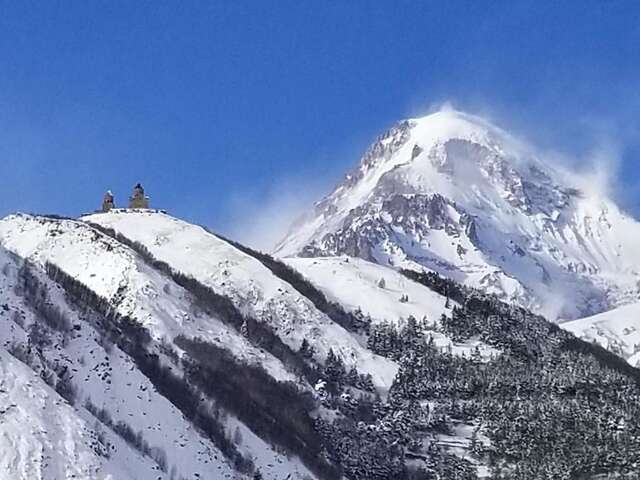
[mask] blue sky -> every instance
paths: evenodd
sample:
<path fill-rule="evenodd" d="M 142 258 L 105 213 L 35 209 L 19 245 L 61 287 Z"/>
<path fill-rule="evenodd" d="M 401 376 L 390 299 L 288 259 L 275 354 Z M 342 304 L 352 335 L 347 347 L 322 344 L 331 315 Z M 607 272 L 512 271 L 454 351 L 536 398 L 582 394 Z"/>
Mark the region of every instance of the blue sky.
<path fill-rule="evenodd" d="M 640 141 L 640 3 L 631 1 L 521 1 L 416 2 L 398 1 L 188 1 L 180 2 L 108 1 L 0 1 L 0 216 L 13 211 L 54 212 L 73 216 L 97 207 L 104 189 L 111 188 L 122 202 L 135 182 L 143 181 L 155 204 L 175 214 L 246 239 L 260 230 L 259 217 L 278 224 L 274 211 L 287 218 L 332 186 L 351 165 L 375 136 L 398 119 L 427 112 L 432 106 L 448 100 L 458 108 L 485 115 L 547 149 L 557 150 L 582 161 L 605 146 L 619 170 L 618 196 L 627 208 L 640 214 L 640 191 L 636 190 Z"/>

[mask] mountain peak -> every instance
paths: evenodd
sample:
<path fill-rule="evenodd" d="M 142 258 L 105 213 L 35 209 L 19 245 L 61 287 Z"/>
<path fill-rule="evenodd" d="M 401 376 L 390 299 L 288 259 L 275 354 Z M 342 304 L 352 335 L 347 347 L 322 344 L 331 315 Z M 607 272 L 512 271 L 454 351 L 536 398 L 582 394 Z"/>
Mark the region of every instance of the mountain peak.
<path fill-rule="evenodd" d="M 442 137 L 454 137 L 472 132 L 486 132 L 492 130 L 498 130 L 498 128 L 483 117 L 478 116 L 448 107 L 444 107 L 439 110 L 426 115 L 407 119 L 410 122 L 421 128 L 432 130 L 434 132 L 441 132 Z"/>
<path fill-rule="evenodd" d="M 280 256 L 327 256 L 345 254 L 400 268 L 428 269 L 556 318 L 574 318 L 599 312 L 638 297 L 638 274 L 640 261 L 628 233 L 640 234 L 640 224 L 625 215 L 608 199 L 583 192 L 576 188 L 573 177 L 536 154 L 534 149 L 483 118 L 446 108 L 429 115 L 401 121 L 376 139 L 363 156 L 358 165 L 334 191 L 315 205 L 315 209 L 293 225 L 290 232 L 275 250 Z"/>

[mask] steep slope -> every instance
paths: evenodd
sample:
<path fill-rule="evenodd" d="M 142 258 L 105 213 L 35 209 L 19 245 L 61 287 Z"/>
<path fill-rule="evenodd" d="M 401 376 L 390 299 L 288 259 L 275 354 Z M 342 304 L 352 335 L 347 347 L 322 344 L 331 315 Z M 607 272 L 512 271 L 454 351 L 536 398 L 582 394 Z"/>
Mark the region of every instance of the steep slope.
<path fill-rule="evenodd" d="M 175 369 L 181 367 L 166 353 L 173 349 L 180 351 L 172 342 L 179 336 L 203 339 L 229 352 L 243 364 L 259 366 L 279 381 L 296 381 L 298 377 L 269 353 L 252 345 L 240 334 L 196 307 L 189 293 L 150 267 L 133 251 L 81 222 L 17 215 L 0 221 L 1 264 L 0 287 L 0 340 L 22 358 L 41 376 L 48 379 L 75 402 L 76 409 L 103 426 L 104 430 L 117 432 L 116 438 L 124 438 L 152 464 L 144 471 L 164 471 L 175 478 L 242 478 L 220 447 L 230 448 L 225 442 L 234 439 L 232 449 L 251 460 L 267 480 L 289 475 L 298 479 L 315 477 L 296 457 L 283 454 L 228 412 L 217 420 L 224 410 L 214 402 L 207 409 L 228 438 L 221 444 L 193 418 L 187 418 L 187 411 L 164 391 L 158 380 L 142 369 L 135 351 L 123 351 L 114 331 L 109 331 L 111 320 L 88 310 L 89 304 L 75 305 L 69 303 L 71 295 L 50 277 L 51 265 L 82 282 L 108 302 L 113 313 L 120 318 L 136 318 L 155 340 L 150 352 Z M 101 478 L 108 470 L 103 469 L 94 474 L 76 478 Z M 145 478 L 141 472 L 131 478 Z M 205 397 L 199 393 L 199 401 L 204 403 Z"/>
<path fill-rule="evenodd" d="M 633 240 L 640 234 L 640 224 L 620 211 L 615 204 L 589 186 L 584 178 L 565 171 L 537 156 L 532 149 L 480 118 L 454 111 L 442 111 L 425 117 L 404 121 L 381 136 L 366 152 L 357 168 L 328 196 L 315 205 L 315 209 L 296 223 L 274 252 L 280 256 L 331 256 L 344 254 L 398 267 L 432 270 L 455 280 L 541 312 L 551 318 L 577 318 L 601 312 L 639 298 L 640 253 Z"/>
<path fill-rule="evenodd" d="M 168 478 L 151 459 L 145 458 L 112 432 L 96 423 L 88 413 L 76 411 L 38 376 L 33 371 L 13 357 L 4 349 L 0 347 L 0 453 L 0 480 L 46 480 L 61 478 L 116 480 L 155 480 Z"/>
<path fill-rule="evenodd" d="M 171 341 L 179 335 L 199 336 L 229 348 L 243 360 L 264 366 L 275 378 L 294 379 L 276 359 L 252 347 L 240 335 L 226 326 L 219 320 L 203 314 L 192 307 L 192 301 L 185 290 L 149 266 L 132 250 L 82 223 L 74 220 L 53 221 L 43 217 L 16 215 L 0 221 L 0 240 L 3 246 L 20 257 L 43 266 L 48 262 L 55 264 L 99 295 L 111 301 L 121 315 L 135 317 L 149 330 L 156 339 Z"/>
<path fill-rule="evenodd" d="M 177 271 L 190 275 L 201 283 L 230 298 L 239 309 L 271 325 L 283 341 L 296 351 L 305 339 L 312 345 L 319 359 L 325 359 L 330 349 L 349 366 L 355 366 L 360 372 L 370 374 L 375 384 L 384 389 L 390 386 L 397 369 L 393 363 L 370 352 L 361 345 L 359 341 L 317 309 L 312 302 L 294 289 L 291 285 L 277 277 L 258 260 L 240 251 L 225 241 L 201 228 L 162 213 L 115 211 L 108 214 L 101 214 L 85 217 L 85 221 L 109 228 L 129 239 L 142 245 L 158 260 L 165 262 Z"/>

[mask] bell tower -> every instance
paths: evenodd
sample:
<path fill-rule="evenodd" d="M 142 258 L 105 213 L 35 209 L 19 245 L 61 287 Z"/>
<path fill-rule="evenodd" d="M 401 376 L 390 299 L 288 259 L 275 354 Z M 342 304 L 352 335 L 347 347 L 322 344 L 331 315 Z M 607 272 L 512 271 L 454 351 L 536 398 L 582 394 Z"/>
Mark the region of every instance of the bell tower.
<path fill-rule="evenodd" d="M 108 190 L 105 194 L 103 199 L 101 212 L 106 213 L 115 208 L 114 197 L 114 196 L 110 190 Z"/>
<path fill-rule="evenodd" d="M 133 193 L 129 200 L 129 208 L 134 209 L 149 209 L 149 197 L 145 195 L 144 187 L 139 183 L 133 188 Z"/>

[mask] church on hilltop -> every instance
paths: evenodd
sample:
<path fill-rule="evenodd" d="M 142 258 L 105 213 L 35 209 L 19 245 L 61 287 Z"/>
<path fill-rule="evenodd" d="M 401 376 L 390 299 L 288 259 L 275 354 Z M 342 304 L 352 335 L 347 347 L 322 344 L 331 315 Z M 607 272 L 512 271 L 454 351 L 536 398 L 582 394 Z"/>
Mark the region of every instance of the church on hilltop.
<path fill-rule="evenodd" d="M 132 196 L 129 199 L 129 209 L 149 209 L 149 197 L 145 195 L 144 187 L 139 183 L 134 187 Z"/>
<path fill-rule="evenodd" d="M 128 209 L 150 209 L 150 199 L 145 193 L 143 186 L 139 183 L 134 187 L 132 195 L 129 198 Z M 100 211 L 103 213 L 107 213 L 116 208 L 115 202 L 115 198 L 111 190 L 108 190 L 103 197 L 102 207 Z"/>
<path fill-rule="evenodd" d="M 102 207 L 101 211 L 104 213 L 108 212 L 115 208 L 114 197 L 113 193 L 109 189 L 105 194 L 103 200 Z"/>

